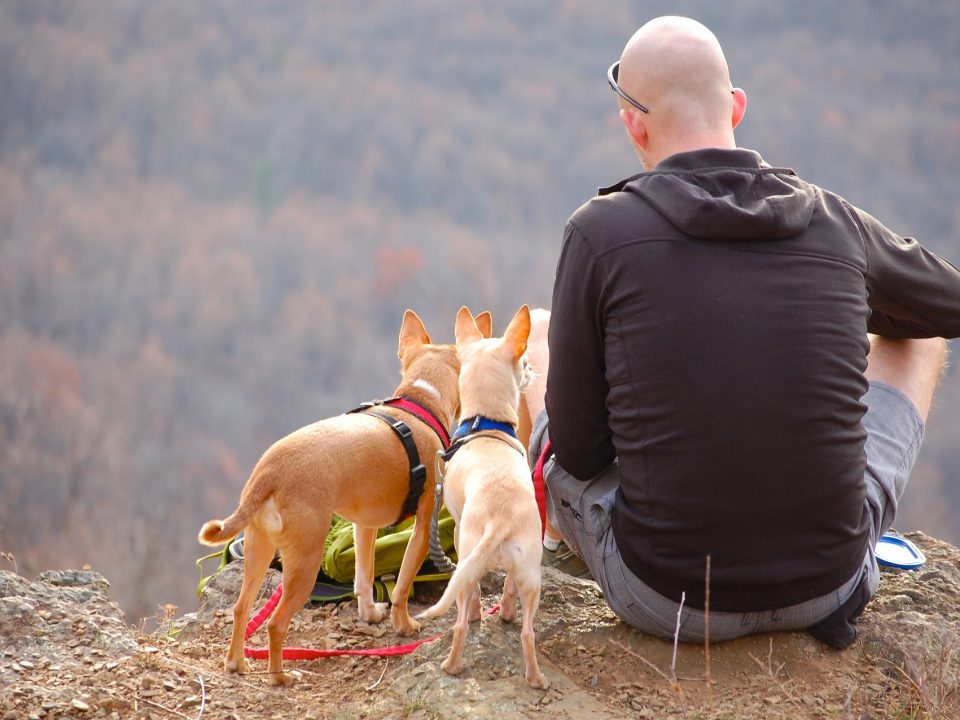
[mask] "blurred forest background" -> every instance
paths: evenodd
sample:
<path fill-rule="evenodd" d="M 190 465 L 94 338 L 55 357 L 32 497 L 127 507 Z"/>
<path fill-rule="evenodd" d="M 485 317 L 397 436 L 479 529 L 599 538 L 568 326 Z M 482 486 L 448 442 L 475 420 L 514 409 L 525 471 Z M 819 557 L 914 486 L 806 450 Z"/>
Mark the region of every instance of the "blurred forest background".
<path fill-rule="evenodd" d="M 275 440 L 295 428 L 390 392 L 397 378 L 396 345 L 402 311 L 414 307 L 438 341 L 452 341 L 454 313 L 461 304 L 490 309 L 504 322 L 522 302 L 548 306 L 563 223 L 598 188 L 638 171 L 604 74 L 636 27 L 660 14 L 690 14 L 712 27 L 725 47 L 735 82 L 751 99 L 738 142 L 838 193 L 955 262 L 960 261 L 960 5 L 954 1 L 907 3 L 883 1 L 596 2 L 584 0 L 350 2 L 70 2 L 6 0 L 0 6 L 0 549 L 14 554 L 22 574 L 89 563 L 108 577 L 130 620 L 155 614 L 161 602 L 193 609 L 201 522 L 231 512 L 255 459 Z M 946 378 L 898 529 L 920 529 L 960 544 L 960 374 L 955 365 Z"/>

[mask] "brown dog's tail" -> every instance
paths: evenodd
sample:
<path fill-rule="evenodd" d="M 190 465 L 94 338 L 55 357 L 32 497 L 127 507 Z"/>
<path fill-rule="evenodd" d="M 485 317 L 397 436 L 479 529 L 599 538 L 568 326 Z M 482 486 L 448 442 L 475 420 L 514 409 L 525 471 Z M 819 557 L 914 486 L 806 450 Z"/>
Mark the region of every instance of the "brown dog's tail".
<path fill-rule="evenodd" d="M 250 522 L 257 511 L 270 494 L 272 490 L 271 483 L 265 482 L 262 476 L 255 481 L 250 491 L 244 493 L 238 506 L 232 515 L 223 520 L 213 519 L 203 524 L 197 540 L 202 544 L 213 546 L 222 545 L 237 536 Z"/>
<path fill-rule="evenodd" d="M 203 525 L 198 536 L 198 541 L 203 544 L 213 546 L 218 546 L 224 544 L 228 541 L 237 536 L 246 525 L 237 526 L 233 521 L 237 515 L 235 514 L 224 520 L 213 519 L 207 522 Z"/>

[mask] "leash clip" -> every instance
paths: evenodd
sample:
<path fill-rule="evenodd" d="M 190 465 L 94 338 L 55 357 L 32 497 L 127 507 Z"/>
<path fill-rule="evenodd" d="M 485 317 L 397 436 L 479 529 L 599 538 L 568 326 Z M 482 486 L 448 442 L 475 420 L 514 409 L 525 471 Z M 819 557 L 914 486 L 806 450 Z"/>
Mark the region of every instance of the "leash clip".
<path fill-rule="evenodd" d="M 430 559 L 438 570 L 442 572 L 451 573 L 455 570 L 456 566 L 446 555 L 442 548 L 439 535 L 439 516 L 440 508 L 443 503 L 443 482 L 447 459 L 446 454 L 442 449 L 437 451 L 436 458 L 436 474 L 434 506 L 431 521 L 428 547 Z"/>

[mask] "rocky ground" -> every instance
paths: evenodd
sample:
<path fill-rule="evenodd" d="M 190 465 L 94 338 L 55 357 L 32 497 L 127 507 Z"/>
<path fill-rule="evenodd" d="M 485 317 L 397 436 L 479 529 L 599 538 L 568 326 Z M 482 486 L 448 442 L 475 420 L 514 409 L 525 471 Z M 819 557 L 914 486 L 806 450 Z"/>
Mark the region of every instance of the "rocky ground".
<path fill-rule="evenodd" d="M 473 628 L 465 651 L 469 667 L 461 677 L 448 677 L 439 669 L 449 647 L 449 629 L 455 613 L 427 624 L 420 637 L 443 636 L 403 657 L 337 657 L 287 663 L 300 677 L 291 688 L 269 687 L 263 661 L 253 661 L 254 672 L 240 677 L 225 675 L 221 665 L 230 631 L 230 606 L 235 598 L 241 568 L 236 563 L 217 576 L 197 612 L 180 616 L 176 608 L 160 609 L 158 631 L 150 633 L 124 626 L 121 609 L 109 599 L 108 581 L 94 571 L 50 571 L 31 581 L 10 572 L 0 572 L 0 720 L 35 718 L 488 718 L 689 718 L 693 719 L 960 718 L 960 550 L 918 533 L 909 535 L 929 559 L 920 571 L 886 571 L 880 591 L 861 622 L 860 640 L 845 652 L 832 651 L 803 633 L 761 635 L 711 646 L 708 660 L 704 646 L 679 645 L 675 660 L 673 643 L 644 636 L 622 625 L 605 607 L 596 585 L 545 568 L 542 604 L 536 622 L 541 666 L 552 684 L 548 691 L 530 689 L 524 681 L 518 626 L 502 624 L 494 615 Z M 355 603 L 307 607 L 296 616 L 287 644 L 318 648 L 380 647 L 404 642 L 385 624 L 376 628 L 358 620 Z M 439 594 L 439 586 L 420 586 L 413 610 L 422 608 Z M 497 601 L 496 576 L 485 584 L 484 605 Z M 259 647 L 265 643 L 263 629 L 250 640 Z"/>

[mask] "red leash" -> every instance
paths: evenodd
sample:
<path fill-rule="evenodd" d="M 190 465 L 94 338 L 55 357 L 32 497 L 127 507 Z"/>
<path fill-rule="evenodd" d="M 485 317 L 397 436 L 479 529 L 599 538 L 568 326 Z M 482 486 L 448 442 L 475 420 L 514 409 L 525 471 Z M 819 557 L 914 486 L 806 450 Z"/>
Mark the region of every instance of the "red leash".
<path fill-rule="evenodd" d="M 532 475 L 532 479 L 541 522 L 541 535 L 544 536 L 546 527 L 546 496 L 544 476 L 544 466 L 548 457 L 552 452 L 552 447 L 549 440 L 541 453 L 534 468 Z"/>
<path fill-rule="evenodd" d="M 286 660 L 307 660 L 328 657 L 348 655 L 359 656 L 393 656 L 409 654 L 421 646 L 439 639 L 442 634 L 429 638 L 415 641 L 408 644 L 379 648 L 327 650 L 304 648 L 282 648 L 282 658 Z M 541 536 L 546 532 L 546 492 L 543 472 L 545 463 L 552 451 L 549 440 L 540 455 L 532 473 L 532 478 L 541 524 Z M 276 589 L 266 604 L 248 623 L 245 633 L 245 641 L 249 638 L 271 614 L 282 596 L 282 583 Z M 268 649 L 244 647 L 245 656 L 254 659 L 267 659 L 269 655 Z M 488 614 L 494 614 L 499 608 L 498 604 L 489 609 Z"/>
<path fill-rule="evenodd" d="M 282 649 L 282 659 L 287 660 L 309 660 L 327 657 L 350 655 L 355 656 L 397 656 L 411 653 L 421 646 L 439 639 L 444 635 L 440 634 L 433 637 L 412 642 L 407 644 L 387 647 L 358 649 L 334 649 L 326 650 L 294 647 Z M 282 583 L 277 588 L 267 603 L 248 623 L 245 633 L 245 641 L 252 635 L 272 613 L 282 596 Z M 244 655 L 249 658 L 256 659 L 269 659 L 269 649 L 244 647 Z M 489 609 L 488 614 L 492 614 L 500 608 L 498 604 Z"/>

